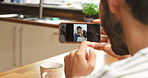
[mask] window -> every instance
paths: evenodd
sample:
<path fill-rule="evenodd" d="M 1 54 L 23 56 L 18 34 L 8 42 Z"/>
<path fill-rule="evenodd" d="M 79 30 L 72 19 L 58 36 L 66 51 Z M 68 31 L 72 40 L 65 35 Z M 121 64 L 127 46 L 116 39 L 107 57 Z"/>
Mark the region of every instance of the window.
<path fill-rule="evenodd" d="M 54 3 L 63 4 L 67 2 L 74 4 L 81 4 L 87 2 L 92 2 L 98 4 L 99 4 L 100 0 L 44 0 L 44 3 Z"/>

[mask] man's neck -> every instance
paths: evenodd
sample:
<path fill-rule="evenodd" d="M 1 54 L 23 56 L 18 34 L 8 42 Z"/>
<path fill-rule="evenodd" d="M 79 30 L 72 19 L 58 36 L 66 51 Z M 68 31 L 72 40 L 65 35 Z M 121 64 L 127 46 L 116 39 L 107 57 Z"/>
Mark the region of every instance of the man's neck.
<path fill-rule="evenodd" d="M 139 21 L 132 18 L 127 17 L 129 18 L 125 21 L 126 25 L 125 23 L 126 26 L 124 27 L 125 37 L 127 39 L 125 39 L 127 43 L 129 50 L 131 54 L 132 55 L 133 55 L 138 51 L 141 49 L 146 48 L 144 47 L 148 47 L 148 26 L 145 25 L 139 22 Z"/>
<path fill-rule="evenodd" d="M 127 11 L 122 9 L 121 12 L 120 19 L 122 22 L 124 33 L 125 37 L 125 41 L 129 50 L 130 54 L 133 55 L 138 51 L 141 49 L 146 48 L 144 47 L 148 47 L 148 25 L 143 24 L 137 20 Z"/>

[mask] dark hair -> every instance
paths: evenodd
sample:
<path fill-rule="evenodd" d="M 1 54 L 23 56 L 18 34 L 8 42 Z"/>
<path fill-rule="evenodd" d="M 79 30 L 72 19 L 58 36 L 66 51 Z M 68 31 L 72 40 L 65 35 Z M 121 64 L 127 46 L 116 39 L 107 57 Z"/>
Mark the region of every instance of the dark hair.
<path fill-rule="evenodd" d="M 141 22 L 142 23 L 148 25 L 148 0 L 125 0 L 125 1 L 130 8 L 130 11 L 134 18 Z M 102 8 L 106 9 L 104 10 L 108 12 L 108 14 L 110 14 L 109 7 L 108 9 L 108 4 L 107 0 L 101 0 L 103 5 L 106 5 Z"/>
<path fill-rule="evenodd" d="M 83 31 L 83 35 L 86 39 L 87 37 L 87 33 L 84 29 Z"/>
<path fill-rule="evenodd" d="M 147 24 L 148 26 L 148 0 L 125 0 L 127 4 L 131 7 L 131 12 L 134 18 L 138 20 L 144 24 Z"/>
<path fill-rule="evenodd" d="M 80 27 L 79 25 L 77 28 L 78 31 L 79 28 L 82 29 L 81 25 Z"/>

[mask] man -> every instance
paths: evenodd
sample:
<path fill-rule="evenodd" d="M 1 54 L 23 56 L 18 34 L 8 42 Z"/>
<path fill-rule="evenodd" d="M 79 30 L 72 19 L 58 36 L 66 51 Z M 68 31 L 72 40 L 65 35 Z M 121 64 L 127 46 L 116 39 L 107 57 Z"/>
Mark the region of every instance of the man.
<path fill-rule="evenodd" d="M 74 35 L 74 42 L 77 42 L 78 37 L 81 37 L 82 33 L 82 28 L 83 27 L 79 26 L 77 27 L 77 31 Z"/>
<path fill-rule="evenodd" d="M 76 52 L 71 52 L 69 55 L 65 56 L 65 73 L 67 78 L 80 78 L 78 77 L 87 78 L 148 78 L 148 74 L 147 76 L 148 70 L 148 0 L 101 0 L 100 9 L 100 15 L 103 27 L 110 40 L 111 45 L 109 44 L 105 44 L 86 42 L 87 41 L 82 42 L 79 48 Z M 96 56 L 93 49 L 98 49 L 103 50 L 109 54 L 113 56 L 121 59 L 125 55 L 129 54 L 132 56 L 114 63 L 109 66 L 105 66 L 97 73 L 91 76 L 86 76 L 89 74 L 94 70 L 95 64 Z M 89 55 L 87 54 L 85 49 L 89 46 L 92 47 L 89 51 Z"/>

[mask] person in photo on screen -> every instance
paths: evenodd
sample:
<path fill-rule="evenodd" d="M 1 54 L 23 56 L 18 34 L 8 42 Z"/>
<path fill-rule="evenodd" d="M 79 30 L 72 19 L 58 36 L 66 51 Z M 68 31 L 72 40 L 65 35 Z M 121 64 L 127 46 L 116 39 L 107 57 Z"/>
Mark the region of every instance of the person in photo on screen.
<path fill-rule="evenodd" d="M 81 26 L 77 26 L 76 31 L 76 33 L 74 35 L 74 42 L 77 42 L 78 37 L 81 37 L 82 35 L 82 27 Z"/>
<path fill-rule="evenodd" d="M 61 35 L 60 39 L 62 42 L 66 42 L 66 37 L 65 39 L 66 32 L 65 28 L 66 30 L 65 26 L 62 26 L 60 32 L 61 30 L 60 37 Z"/>

